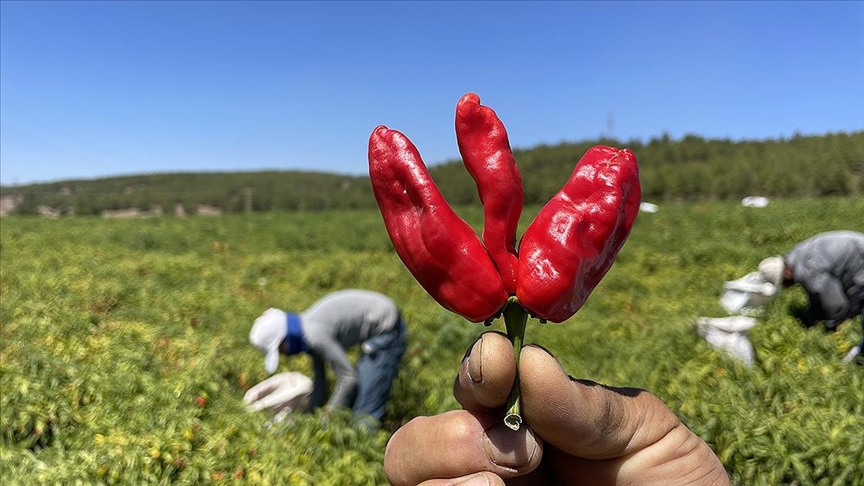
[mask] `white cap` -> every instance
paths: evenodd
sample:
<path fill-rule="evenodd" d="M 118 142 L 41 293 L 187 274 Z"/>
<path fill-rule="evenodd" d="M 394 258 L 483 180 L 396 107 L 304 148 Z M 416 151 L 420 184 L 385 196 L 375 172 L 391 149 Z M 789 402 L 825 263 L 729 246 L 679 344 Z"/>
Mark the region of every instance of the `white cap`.
<path fill-rule="evenodd" d="M 287 325 L 285 312 L 271 307 L 255 320 L 250 332 L 249 337 L 250 343 L 265 353 L 265 371 L 269 374 L 273 374 L 278 367 L 279 361 L 279 347 L 287 335 Z"/>
<path fill-rule="evenodd" d="M 779 288 L 783 281 L 783 276 L 785 267 L 785 263 L 782 257 L 778 256 L 772 256 L 761 261 L 758 267 L 758 271 L 764 278 L 767 281 Z"/>

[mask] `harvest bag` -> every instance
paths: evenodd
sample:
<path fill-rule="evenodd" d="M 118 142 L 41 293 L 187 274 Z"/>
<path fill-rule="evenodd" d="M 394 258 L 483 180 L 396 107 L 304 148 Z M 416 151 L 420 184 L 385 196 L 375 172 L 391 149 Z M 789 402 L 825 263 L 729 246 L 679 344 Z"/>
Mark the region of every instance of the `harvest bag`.
<path fill-rule="evenodd" d="M 732 316 L 723 318 L 699 318 L 696 322 L 698 333 L 704 338 L 711 348 L 724 352 L 734 359 L 748 367 L 754 364 L 754 350 L 748 338 L 748 332 L 756 323 L 755 318 L 743 316 Z"/>
<path fill-rule="evenodd" d="M 779 293 L 779 289 L 771 283 L 764 280 L 760 272 L 752 272 L 736 280 L 725 282 L 720 300 L 721 306 L 732 316 L 720 318 L 710 318 L 704 317 L 696 320 L 697 331 L 704 338 L 711 348 L 724 352 L 731 357 L 749 367 L 754 363 L 754 351 L 748 337 L 749 330 L 756 324 L 756 320 L 751 316 L 758 314 L 764 304 L 771 300 Z"/>
<path fill-rule="evenodd" d="M 297 411 L 308 411 L 313 387 L 312 379 L 299 372 L 285 372 L 270 377 L 249 389 L 244 396 L 243 400 L 249 411 L 267 410 L 276 415 L 278 423 L 286 414 Z"/>
<path fill-rule="evenodd" d="M 756 313 L 758 308 L 772 299 L 778 294 L 778 288 L 771 283 L 764 280 L 760 272 L 752 272 L 736 280 L 725 282 L 723 286 L 724 291 L 720 299 L 721 305 L 732 315 L 752 315 Z"/>

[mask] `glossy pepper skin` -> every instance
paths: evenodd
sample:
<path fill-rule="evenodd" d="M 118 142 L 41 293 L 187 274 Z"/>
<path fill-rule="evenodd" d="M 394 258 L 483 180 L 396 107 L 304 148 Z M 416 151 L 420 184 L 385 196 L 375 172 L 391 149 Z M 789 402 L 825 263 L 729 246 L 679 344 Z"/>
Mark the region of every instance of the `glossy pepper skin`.
<path fill-rule="evenodd" d="M 594 146 L 580 159 L 567 183 L 541 210 L 524 233 L 519 249 L 519 264 L 517 282 L 517 296 L 520 303 L 537 317 L 553 322 L 562 322 L 576 313 L 611 266 L 620 248 L 626 240 L 639 209 L 641 195 L 636 158 L 631 151 L 602 146 Z"/>
<path fill-rule="evenodd" d="M 405 135 L 382 125 L 374 129 L 369 141 L 368 160 L 373 191 L 382 214 L 387 231 L 400 258 L 424 289 L 443 307 L 473 322 L 480 322 L 494 317 L 504 306 L 508 297 L 497 269 L 474 230 L 450 208 L 432 179 L 416 148 Z"/>
<path fill-rule="evenodd" d="M 468 93 L 459 100 L 456 110 L 455 125 L 458 145 L 465 167 L 476 183 L 480 200 L 484 208 L 484 229 L 482 235 L 483 242 L 500 273 L 505 288 L 510 295 L 515 295 L 518 264 L 516 246 L 516 232 L 523 205 L 524 196 L 521 177 L 512 153 L 505 127 L 494 111 L 490 107 L 480 105 L 480 97 L 473 93 Z"/>

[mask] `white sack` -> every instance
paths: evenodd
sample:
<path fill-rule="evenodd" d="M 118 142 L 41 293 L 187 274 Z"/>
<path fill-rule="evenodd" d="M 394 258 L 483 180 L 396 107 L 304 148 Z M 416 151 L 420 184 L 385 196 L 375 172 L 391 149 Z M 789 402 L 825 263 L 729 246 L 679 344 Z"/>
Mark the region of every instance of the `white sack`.
<path fill-rule="evenodd" d="M 282 417 L 286 413 L 297 411 L 305 411 L 309 409 L 313 383 L 310 378 L 298 372 L 286 372 L 271 376 L 248 390 L 244 396 L 243 400 L 250 412 L 261 410 L 267 410 Z"/>
<path fill-rule="evenodd" d="M 651 203 L 647 202 L 641 202 L 639 208 L 641 212 L 654 213 L 658 212 L 659 208 L 656 204 Z"/>
<path fill-rule="evenodd" d="M 698 333 L 703 336 L 711 348 L 723 352 L 748 367 L 752 366 L 754 362 L 754 350 L 748 338 L 748 331 L 757 323 L 754 318 L 742 316 L 734 316 L 723 318 L 699 318 L 696 322 Z"/>
<path fill-rule="evenodd" d="M 740 314 L 745 315 L 752 314 L 755 310 L 775 297 L 778 293 L 778 288 L 771 283 L 765 281 L 760 272 L 752 272 L 736 280 L 725 282 L 723 286 L 724 291 L 720 299 L 721 305 L 731 314 Z"/>
<path fill-rule="evenodd" d="M 855 359 L 861 352 L 862 350 L 860 345 L 856 345 L 851 349 L 843 359 L 843 363 L 848 364 L 852 363 Z"/>
<path fill-rule="evenodd" d="M 769 204 L 769 200 L 767 198 L 760 196 L 749 196 L 744 198 L 743 197 L 741 204 L 746 207 L 763 208 Z"/>

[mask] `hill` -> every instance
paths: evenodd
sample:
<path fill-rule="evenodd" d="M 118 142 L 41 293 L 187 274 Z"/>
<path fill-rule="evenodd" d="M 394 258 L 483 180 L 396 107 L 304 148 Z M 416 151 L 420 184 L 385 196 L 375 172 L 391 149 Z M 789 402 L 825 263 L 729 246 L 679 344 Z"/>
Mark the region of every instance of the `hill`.
<path fill-rule="evenodd" d="M 152 215 L 167 213 L 237 212 L 248 211 L 346 209 L 374 207 L 370 183 L 367 177 L 296 171 L 267 171 L 262 172 L 186 173 L 168 173 L 83 180 L 61 181 L 0 189 L 0 195 L 16 203 L 14 212 L 20 214 L 48 213 L 52 210 L 64 214 L 89 215 L 110 215 L 114 211 L 132 208 L 147 211 Z"/>
<path fill-rule="evenodd" d="M 796 136 L 786 139 L 732 141 L 727 139 L 706 139 L 691 134 L 675 141 L 667 135 L 646 142 L 606 139 L 545 145 L 513 151 L 523 177 L 526 204 L 542 204 L 556 192 L 572 171 L 574 164 L 590 146 L 600 144 L 630 148 L 638 156 L 644 197 L 649 200 L 732 200 L 753 194 L 782 198 L 864 195 L 864 131 L 813 136 Z M 157 174 L 68 181 L 0 188 L 5 213 L 99 215 L 108 211 L 135 208 L 147 215 L 188 213 L 291 210 L 365 209 L 374 207 L 368 177 L 316 172 L 284 171 Z M 447 199 L 454 204 L 467 204 L 477 202 L 476 187 L 458 159 L 430 166 L 430 171 Z"/>

